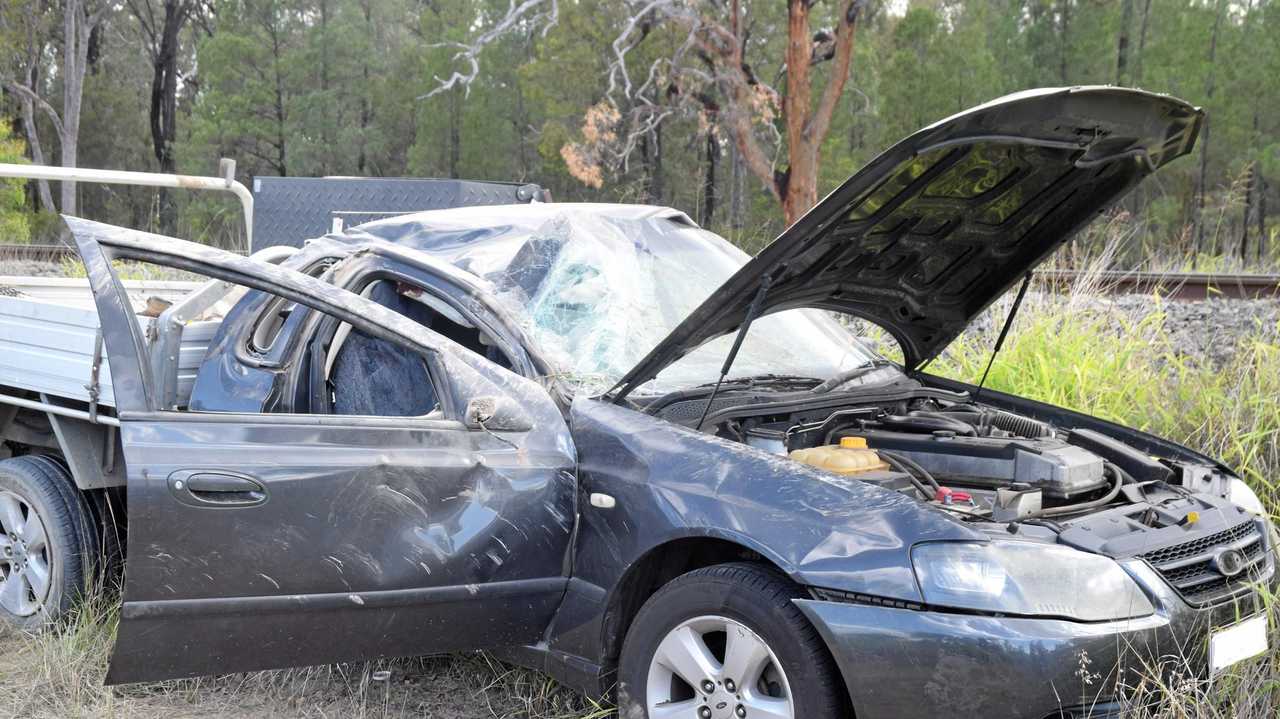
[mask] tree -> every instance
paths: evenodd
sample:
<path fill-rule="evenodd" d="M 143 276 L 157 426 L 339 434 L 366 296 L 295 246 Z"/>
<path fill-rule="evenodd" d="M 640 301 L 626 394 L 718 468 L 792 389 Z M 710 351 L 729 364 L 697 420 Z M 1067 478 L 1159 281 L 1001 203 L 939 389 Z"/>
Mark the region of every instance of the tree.
<path fill-rule="evenodd" d="M 306 136 L 299 132 L 295 116 L 296 96 L 304 87 L 297 75 L 309 67 L 300 56 L 303 47 L 300 27 L 305 15 L 280 0 L 235 0 L 218 5 L 218 31 L 199 45 L 202 82 L 193 123 L 193 141 L 222 155 L 240 158 L 247 172 L 283 176 L 289 175 L 293 153 L 292 143 Z"/>
<path fill-rule="evenodd" d="M 1130 59 L 1130 31 L 1132 23 L 1134 9 L 1133 5 L 1134 0 L 1121 0 L 1121 14 L 1120 25 L 1117 42 L 1116 84 L 1121 85 L 1126 84 Z"/>
<path fill-rule="evenodd" d="M 835 26 L 813 30 L 814 4 L 808 0 L 787 0 L 786 43 L 781 53 L 785 85 L 779 91 L 757 75 L 747 57 L 748 42 L 742 0 L 733 0 L 725 6 L 711 0 L 684 2 L 680 0 L 633 0 L 628 3 L 629 14 L 613 44 L 608 103 L 626 109 L 622 133 L 596 133 L 616 148 L 590 142 L 570 152 L 589 161 L 583 163 L 584 176 L 594 177 L 599 171 L 592 160 L 620 167 L 654 136 L 656 127 L 681 114 L 700 113 L 727 133 L 746 167 L 780 205 L 787 222 L 792 223 L 816 203 L 821 149 L 848 79 L 856 29 L 868 0 L 839 0 L 828 18 Z M 456 58 L 466 64 L 467 70 L 453 72 L 433 93 L 472 83 L 479 73 L 479 58 L 482 50 L 536 11 L 542 2 L 528 0 L 512 7 L 504 19 L 469 43 L 460 43 Z M 644 79 L 633 82 L 628 59 L 644 41 L 663 30 L 683 39 L 672 52 L 652 59 Z M 820 84 L 814 68 L 829 65 L 825 83 Z M 779 168 L 774 156 L 785 155 L 784 167 Z M 555 18 L 549 9 L 544 17 Z"/>
<path fill-rule="evenodd" d="M 20 121 L 33 162 L 38 165 L 47 165 L 37 123 L 36 107 L 56 117 L 56 113 L 40 95 L 43 75 L 41 64 L 50 40 L 48 29 L 52 14 L 49 8 L 34 2 L 24 3 L 19 1 L 1 4 L 4 34 L 0 39 L 0 43 L 13 49 L 3 82 L 4 89 L 17 99 L 20 110 Z M 50 214 L 57 211 L 48 181 L 40 180 L 35 183 L 41 208 Z"/>
<path fill-rule="evenodd" d="M 161 173 L 174 173 L 176 169 L 174 143 L 176 139 L 178 82 L 180 78 L 179 60 L 182 32 L 189 22 L 199 18 L 210 11 L 203 0 L 159 0 L 163 7 L 158 13 L 153 0 L 127 0 L 127 6 L 142 32 L 152 64 L 152 74 L 149 105 L 149 125 L 154 155 Z M 161 189 L 159 195 L 161 233 L 173 234 L 177 219 L 171 195 L 168 191 Z"/>
<path fill-rule="evenodd" d="M 614 45 L 617 56 L 613 69 L 624 97 L 643 99 L 646 91 L 665 94 L 669 98 L 694 103 L 729 135 L 747 170 L 757 177 L 782 208 L 785 220 L 790 225 L 816 203 L 820 165 L 819 151 L 830 130 L 832 118 L 846 85 L 853 55 L 855 34 L 866 0 L 843 0 L 834 7 L 834 28 L 813 29 L 814 4 L 806 0 L 787 1 L 786 44 L 782 52 L 785 84 L 780 91 L 759 78 L 747 56 L 748 45 L 741 0 L 732 0 L 725 16 L 715 3 L 652 2 L 642 6 Z M 673 54 L 650 66 L 650 77 L 664 66 L 669 79 L 665 87 L 648 88 L 648 82 L 633 89 L 625 56 L 650 32 L 646 30 L 633 42 L 634 27 L 645 23 L 667 23 L 688 37 L 687 43 L 678 47 Z M 638 123 L 660 123 L 664 113 L 652 111 Z M 813 70 L 824 63 L 830 67 L 821 86 Z M 785 166 L 778 169 L 774 155 L 785 155 Z M 781 132 L 774 125 L 775 118 L 782 120 Z M 647 104 L 662 107 L 651 99 Z"/>
<path fill-rule="evenodd" d="M 11 78 L 4 81 L 5 88 L 17 96 L 23 107 L 24 122 L 34 152 L 40 145 L 34 110 L 38 108 L 47 116 L 59 141 L 60 166 L 71 168 L 77 167 L 82 100 L 85 76 L 88 69 L 92 35 L 110 9 L 109 3 L 96 4 L 93 0 L 64 0 L 61 10 L 62 15 L 61 60 L 62 107 L 60 113 L 45 99 L 37 71 L 38 51 L 33 55 L 23 82 Z M 76 214 L 76 182 L 61 182 L 60 211 L 66 214 Z M 42 24 L 37 2 L 27 5 L 26 23 L 34 34 Z M 42 50 L 44 43 L 31 36 L 29 52 L 38 47 Z M 42 198 L 42 202 L 48 201 L 45 209 L 51 209 L 51 198 Z M 29 117 L 33 118 L 30 123 L 24 121 Z"/>
<path fill-rule="evenodd" d="M 1196 252 L 1205 252 L 1205 199 L 1208 182 L 1207 172 L 1209 157 L 1211 119 L 1207 117 L 1204 121 L 1199 140 L 1199 170 L 1197 177 L 1195 222 Z M 1212 101 L 1215 89 L 1217 49 L 1222 22 L 1226 9 L 1226 0 L 1217 0 L 1212 31 L 1210 37 L 1207 59 L 1207 71 L 1205 89 L 1205 102 Z"/>

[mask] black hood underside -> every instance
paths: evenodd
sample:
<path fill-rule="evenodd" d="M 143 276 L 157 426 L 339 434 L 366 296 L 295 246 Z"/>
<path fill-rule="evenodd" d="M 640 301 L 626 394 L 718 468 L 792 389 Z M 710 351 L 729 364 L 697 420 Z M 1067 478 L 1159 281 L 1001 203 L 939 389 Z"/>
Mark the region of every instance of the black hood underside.
<path fill-rule="evenodd" d="M 1096 87 L 1028 91 L 1002 98 L 933 124 L 895 145 L 835 190 L 720 287 L 620 382 L 618 399 L 703 342 L 738 329 L 763 282 L 769 282 L 762 309 L 766 313 L 801 307 L 825 309 L 857 316 L 886 328 L 902 346 L 906 368 L 914 371 L 941 352 L 978 314 L 1073 235 L 1160 166 L 1192 150 L 1204 114 L 1197 108 L 1171 97 L 1122 88 Z"/>

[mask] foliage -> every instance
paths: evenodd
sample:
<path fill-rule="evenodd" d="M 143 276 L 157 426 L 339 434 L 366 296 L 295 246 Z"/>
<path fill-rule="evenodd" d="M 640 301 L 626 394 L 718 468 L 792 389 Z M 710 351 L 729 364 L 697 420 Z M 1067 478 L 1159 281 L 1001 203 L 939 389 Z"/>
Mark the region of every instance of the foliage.
<path fill-rule="evenodd" d="M 987 387 L 1071 408 L 1134 427 L 1191 447 L 1232 467 L 1258 494 L 1274 520 L 1280 518 L 1280 368 L 1280 324 L 1256 327 L 1253 333 L 1240 339 L 1224 366 L 1186 353 L 1166 329 L 1166 308 L 1154 298 L 1147 312 L 1134 317 L 1092 302 L 1089 279 L 1065 294 L 1029 298 L 989 375 Z M 1280 633 L 1273 620 L 1270 652 L 1261 660 L 1240 665 L 1214 682 L 1171 682 L 1154 668 L 1141 674 L 1127 714 L 1141 719 L 1246 719 L 1276 716 L 1280 701 Z M 986 330 L 963 335 L 929 371 L 975 383 L 986 367 L 998 323 L 991 322 Z M 1005 317 L 1007 302 L 991 311 L 991 317 Z"/>
<path fill-rule="evenodd" d="M 770 189 L 748 170 L 716 111 L 675 113 L 646 135 L 617 171 L 596 173 L 597 159 L 584 152 L 618 58 L 613 43 L 638 6 L 614 0 L 559 2 L 554 26 L 531 13 L 485 47 L 478 74 L 468 87 L 433 93 L 459 66 L 458 43 L 495 29 L 512 6 L 504 0 L 211 0 L 211 11 L 181 33 L 175 150 L 178 172 L 212 174 L 219 156 L 236 158 L 243 181 L 255 175 L 419 175 L 540 182 L 559 200 L 640 201 L 674 205 L 753 250 L 782 228 L 782 217 Z M 1195 258 L 1189 265 L 1275 267 L 1280 198 L 1280 42 L 1280 0 L 1234 3 L 1204 0 L 911 0 L 905 3 L 871 3 L 862 8 L 847 85 L 819 154 L 818 196 L 829 191 L 877 153 L 920 126 L 986 100 L 1027 87 L 1121 82 L 1179 96 L 1205 106 L 1210 118 L 1200 183 L 1200 152 L 1167 168 L 1123 203 L 1135 231 L 1115 262 L 1133 267 L 1152 254 Z M 157 170 L 148 123 L 153 58 L 137 16 L 118 4 L 107 14 L 90 53 L 79 154 L 85 166 Z M 741 0 L 744 65 L 767 86 L 784 89 L 787 5 L 779 0 Z M 155 229 L 159 203 L 152 189 L 80 185 L 80 211 L 93 219 Z M 236 207 L 220 199 L 176 193 L 178 235 L 230 246 L 242 246 Z M 680 92 L 665 69 L 688 37 L 687 27 L 641 19 L 626 61 L 636 76 L 653 66 L 663 93 Z M 0 78 L 16 77 L 24 58 L 23 2 L 3 1 L 0 42 L 13 52 L 0 58 Z M 787 169 L 785 114 L 768 102 L 754 119 L 758 136 L 775 146 L 774 168 Z M 822 34 L 835 28 L 842 1 L 821 0 L 810 11 L 818 58 L 828 49 Z M 59 98 L 56 52 L 49 51 L 37 74 L 47 97 Z M 7 94 L 0 110 L 14 117 L 15 136 L 25 137 L 17 101 Z M 60 24 L 51 17 L 35 29 L 55 51 Z M 722 102 L 713 83 L 693 107 Z M 815 97 L 825 86 L 829 63 L 813 73 Z M 47 116 L 34 117 L 42 137 L 53 137 Z M 162 0 L 133 0 L 133 4 L 160 12 Z M 685 65 L 690 76 L 706 65 L 694 55 Z M 633 108 L 617 104 L 624 121 Z"/>
<path fill-rule="evenodd" d="M 24 183 L 19 180 L 0 180 L 0 242 L 15 244 L 25 244 L 29 242 L 31 234 L 29 217 L 26 211 L 26 203 Z M 0 163 L 25 163 L 25 143 L 13 137 L 10 126 L 0 118 Z"/>

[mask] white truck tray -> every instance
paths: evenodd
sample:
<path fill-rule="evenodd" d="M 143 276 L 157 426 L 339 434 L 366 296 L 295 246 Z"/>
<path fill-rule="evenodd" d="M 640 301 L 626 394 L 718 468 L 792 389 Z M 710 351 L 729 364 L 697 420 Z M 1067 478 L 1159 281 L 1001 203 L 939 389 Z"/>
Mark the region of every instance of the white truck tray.
<path fill-rule="evenodd" d="M 86 279 L 52 278 L 0 277 L 0 384 L 69 399 L 89 401 L 89 386 L 96 338 L 99 325 L 97 313 Z M 177 393 L 184 403 L 190 392 L 196 373 L 220 320 L 188 322 L 182 334 L 179 356 Z M 148 296 L 176 301 L 202 285 L 198 282 L 172 281 L 124 281 L 124 285 L 136 309 L 144 307 Z M 111 375 L 105 354 L 99 376 L 99 404 L 114 406 Z M 154 320 L 140 315 L 138 321 L 145 327 Z"/>

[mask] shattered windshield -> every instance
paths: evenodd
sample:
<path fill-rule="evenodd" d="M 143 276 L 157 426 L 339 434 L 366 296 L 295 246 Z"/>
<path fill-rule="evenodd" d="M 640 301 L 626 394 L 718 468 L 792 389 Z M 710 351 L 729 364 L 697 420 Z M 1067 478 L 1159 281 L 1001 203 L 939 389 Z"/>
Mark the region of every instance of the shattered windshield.
<path fill-rule="evenodd" d="M 430 252 L 488 281 L 540 353 L 575 390 L 595 395 L 609 389 L 750 258 L 746 254 L 715 234 L 699 229 L 678 211 L 632 206 L 537 205 L 494 208 L 473 208 L 427 213 L 366 225 L 358 231 Z M 728 378 L 782 375 L 827 379 L 841 371 L 868 364 L 877 357 L 828 313 L 814 310 L 788 310 L 760 318 L 752 325 Z M 715 381 L 734 337 L 725 335 L 704 345 L 675 362 L 638 390 L 644 394 L 657 394 Z M 497 212 L 504 224 L 494 225 Z"/>

